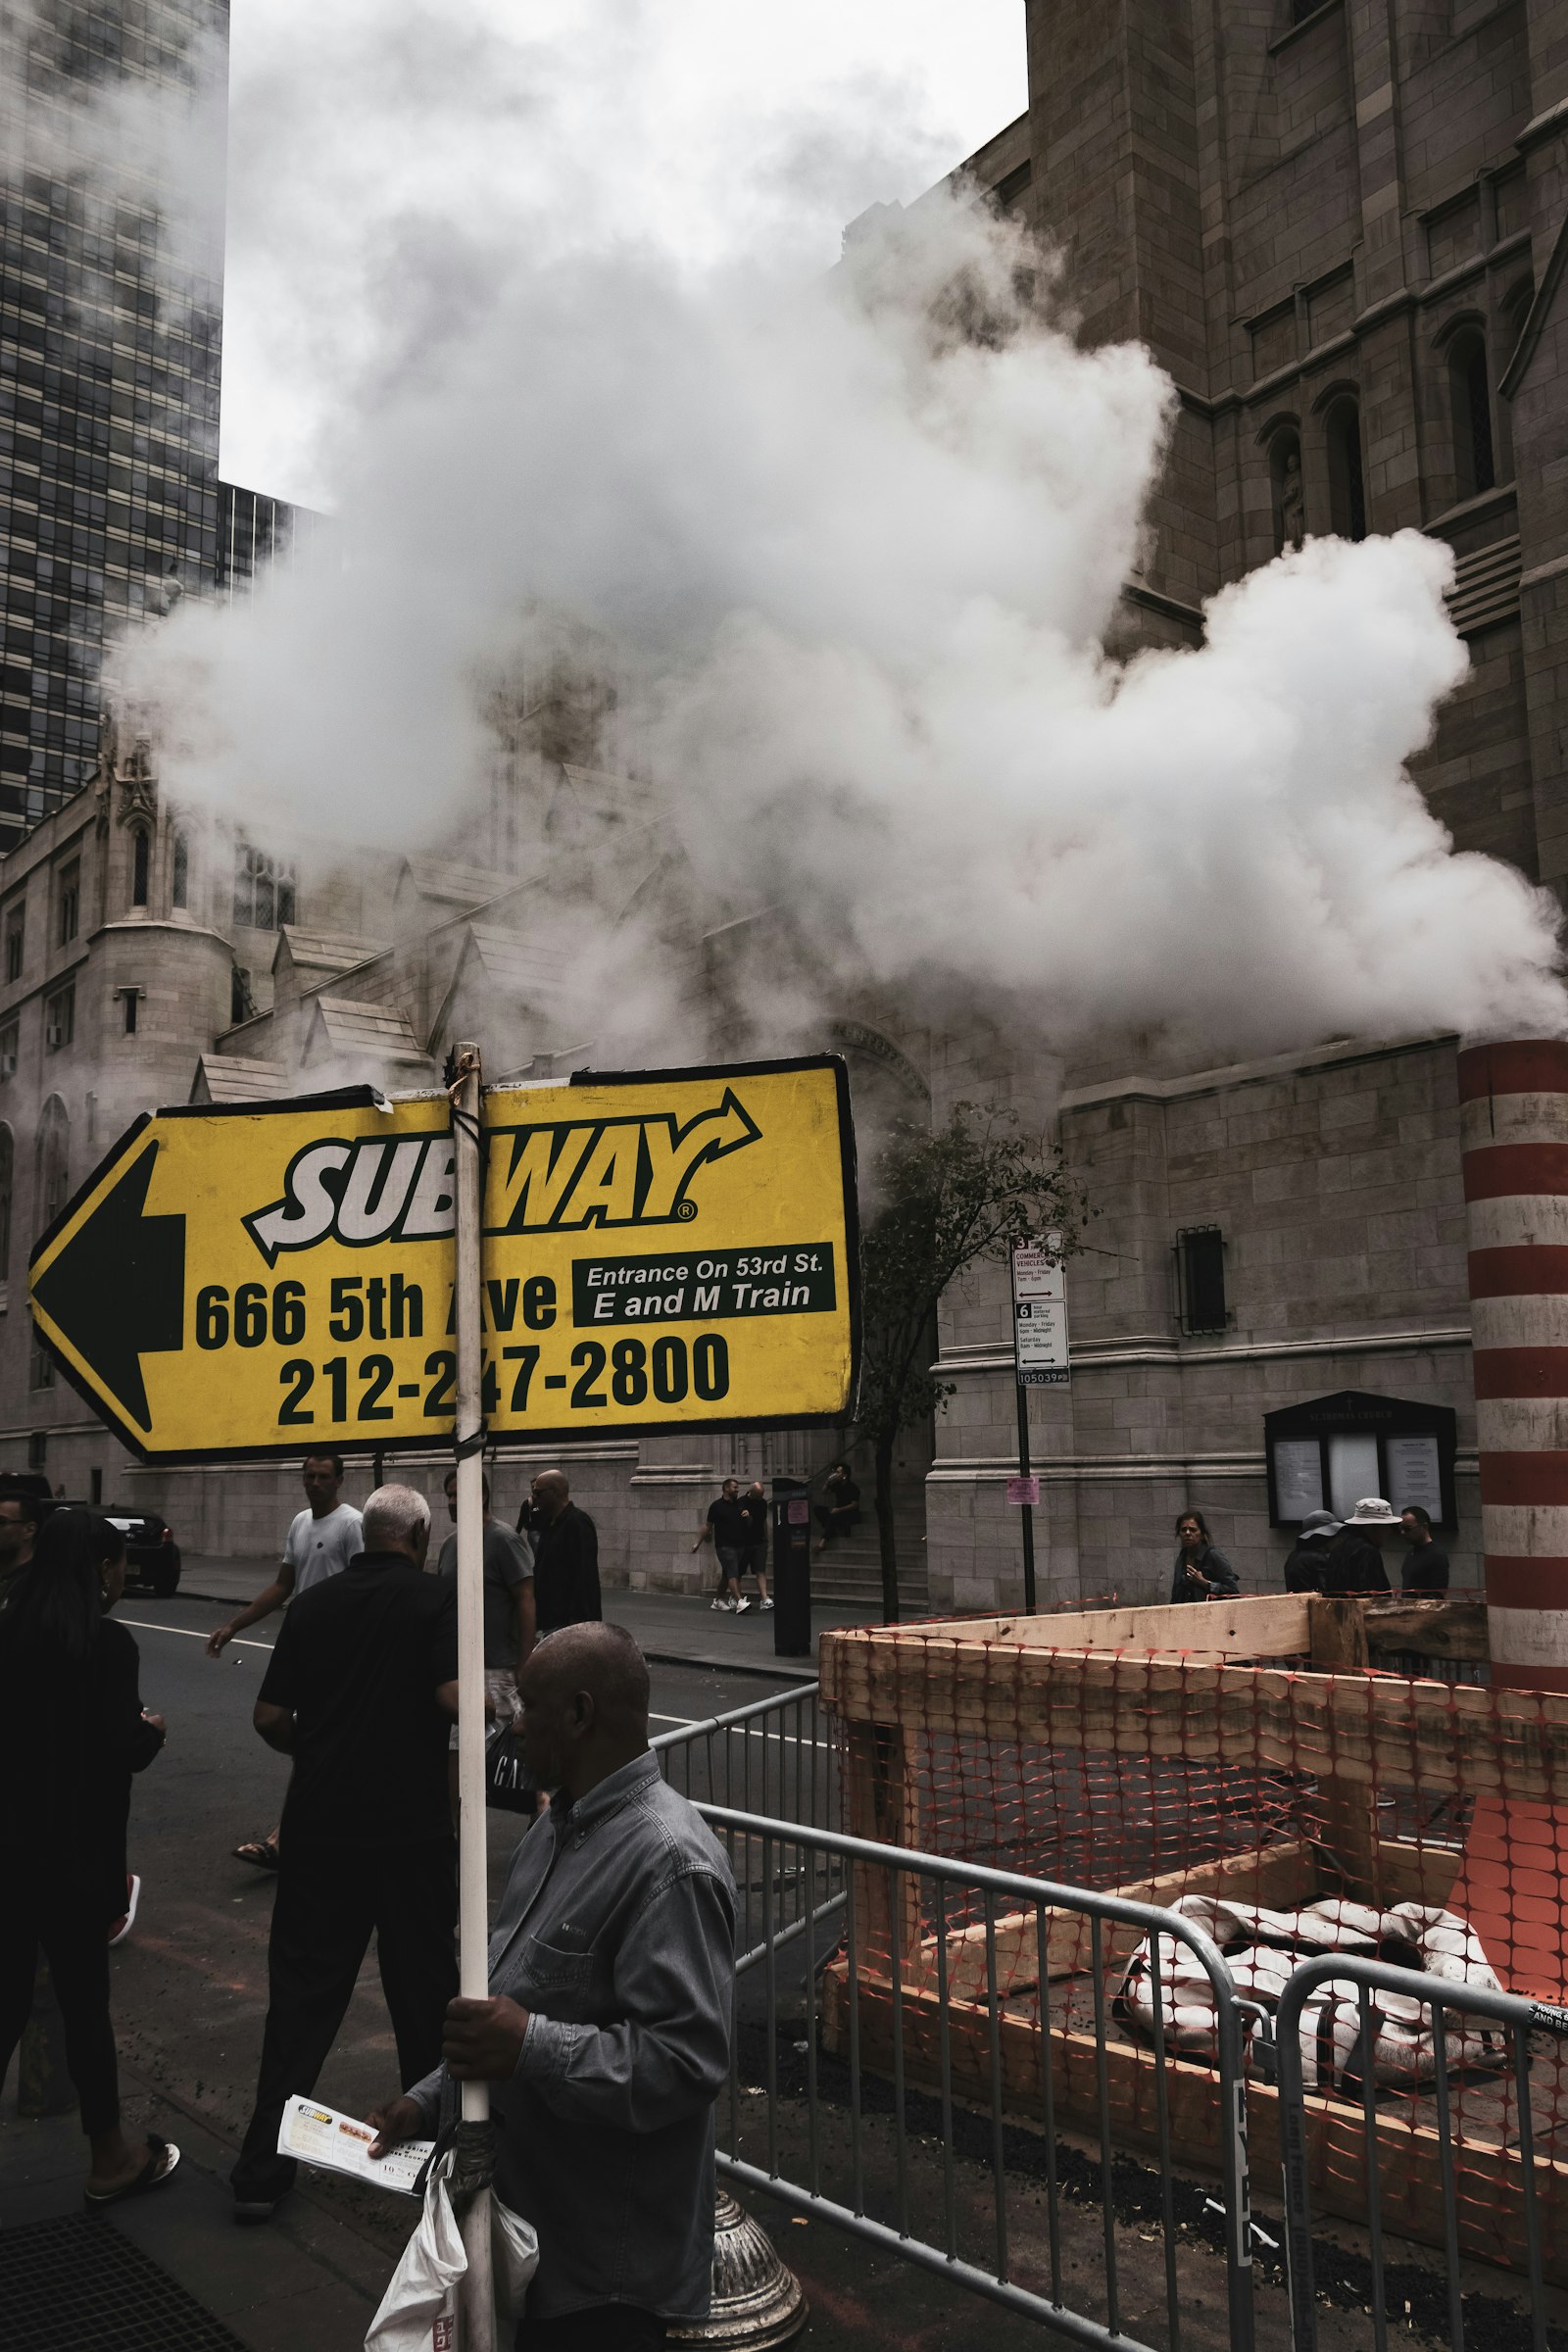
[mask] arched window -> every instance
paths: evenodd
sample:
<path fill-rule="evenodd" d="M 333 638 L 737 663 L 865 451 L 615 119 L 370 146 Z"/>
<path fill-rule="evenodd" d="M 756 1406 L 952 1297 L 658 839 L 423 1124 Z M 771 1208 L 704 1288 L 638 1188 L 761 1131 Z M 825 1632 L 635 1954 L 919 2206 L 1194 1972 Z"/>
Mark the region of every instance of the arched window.
<path fill-rule="evenodd" d="M 150 836 L 144 828 L 136 827 L 132 835 L 132 905 L 144 907 L 148 903 L 150 860 Z"/>
<path fill-rule="evenodd" d="M 9 1125 L 0 1124 L 0 1286 L 5 1285 L 9 1275 L 15 1156 L 13 1132 Z"/>
<path fill-rule="evenodd" d="M 69 1190 L 69 1118 L 61 1098 L 52 1095 L 45 1103 L 39 1121 L 36 1149 L 35 1221 L 39 1233 L 51 1225 L 65 1207 Z"/>
<path fill-rule="evenodd" d="M 1338 536 L 1358 541 L 1366 536 L 1366 502 L 1358 404 L 1348 397 L 1334 401 L 1327 414 L 1326 430 L 1332 527 Z"/>
<path fill-rule="evenodd" d="M 1281 429 L 1271 437 L 1268 446 L 1275 553 L 1300 548 L 1304 539 L 1304 508 L 1300 441 L 1295 429 Z"/>
<path fill-rule="evenodd" d="M 189 836 L 182 827 L 173 833 L 172 853 L 172 902 L 174 908 L 187 909 L 189 898 Z"/>
<path fill-rule="evenodd" d="M 1453 336 L 1447 353 L 1457 493 L 1461 500 L 1481 495 L 1495 485 L 1495 467 L 1487 344 L 1480 327 L 1468 327 Z"/>

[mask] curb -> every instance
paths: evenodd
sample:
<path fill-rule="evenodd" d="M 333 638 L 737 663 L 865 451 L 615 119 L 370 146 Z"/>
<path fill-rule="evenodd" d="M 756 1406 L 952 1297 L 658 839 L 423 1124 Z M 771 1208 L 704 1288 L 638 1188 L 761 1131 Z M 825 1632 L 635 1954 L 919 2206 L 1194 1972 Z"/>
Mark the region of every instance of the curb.
<path fill-rule="evenodd" d="M 809 1683 L 818 1680 L 817 1669 L 782 1660 L 768 1663 L 706 1653 L 690 1653 L 660 1649 L 644 1648 L 644 1655 L 650 1662 L 669 1666 L 706 1669 L 776 1680 Z M 220 1596 L 181 1586 L 173 1597 L 225 1606 L 232 1596 Z"/>
<path fill-rule="evenodd" d="M 645 1648 L 643 1654 L 649 1662 L 671 1666 L 702 1669 L 808 1684 L 819 1680 L 817 1669 L 780 1660 L 769 1663 L 745 1661 L 706 1654 L 684 1653 Z"/>

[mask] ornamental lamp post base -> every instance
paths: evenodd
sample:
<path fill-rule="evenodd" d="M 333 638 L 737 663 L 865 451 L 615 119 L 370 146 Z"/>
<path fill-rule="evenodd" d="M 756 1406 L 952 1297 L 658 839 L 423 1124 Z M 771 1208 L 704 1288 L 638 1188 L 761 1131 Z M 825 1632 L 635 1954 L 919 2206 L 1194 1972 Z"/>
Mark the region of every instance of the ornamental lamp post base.
<path fill-rule="evenodd" d="M 806 2324 L 809 2310 L 800 2282 L 784 2265 L 765 2232 L 721 2186 L 716 2189 L 711 2309 L 708 2320 L 669 2328 L 668 2344 L 700 2348 L 700 2352 L 765 2352 L 788 2343 Z"/>

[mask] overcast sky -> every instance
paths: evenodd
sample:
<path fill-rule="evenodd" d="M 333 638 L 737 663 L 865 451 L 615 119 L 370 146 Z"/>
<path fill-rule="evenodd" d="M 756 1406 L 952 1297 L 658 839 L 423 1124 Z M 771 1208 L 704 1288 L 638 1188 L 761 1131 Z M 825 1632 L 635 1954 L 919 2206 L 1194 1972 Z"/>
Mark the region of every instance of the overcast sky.
<path fill-rule="evenodd" d="M 562 249 L 638 235 L 703 268 L 754 251 L 786 268 L 825 266 L 837 257 L 841 224 L 874 201 L 910 198 L 1024 109 L 1024 0 L 795 0 L 783 11 L 728 0 L 233 0 L 222 466 L 227 478 L 314 504 L 332 498 L 332 445 L 380 370 L 409 363 L 397 333 L 401 289 L 447 280 L 455 303 L 483 302 L 484 245 L 542 238 Z"/>

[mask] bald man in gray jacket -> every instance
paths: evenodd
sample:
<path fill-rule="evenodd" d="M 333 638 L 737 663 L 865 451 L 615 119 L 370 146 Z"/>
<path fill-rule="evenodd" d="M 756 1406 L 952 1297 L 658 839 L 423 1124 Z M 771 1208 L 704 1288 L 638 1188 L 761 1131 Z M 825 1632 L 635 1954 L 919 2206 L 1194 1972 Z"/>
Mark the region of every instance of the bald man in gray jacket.
<path fill-rule="evenodd" d="M 405 2138 L 432 2132 L 455 2105 L 454 2082 L 487 2080 L 501 2132 L 496 2189 L 538 2232 L 539 2260 L 518 2343 L 547 2352 L 653 2352 L 669 2325 L 707 2317 L 712 2253 L 714 2103 L 729 2071 L 736 1896 L 727 1858 L 690 1802 L 665 1786 L 648 1744 L 649 1671 L 632 1638 L 617 1626 L 593 1623 L 566 1627 L 539 1643 L 520 1678 L 525 1756 L 552 1804 L 517 1848 L 489 1948 L 491 1997 L 449 2004 L 442 2068 L 374 2114 L 376 2155 Z"/>

